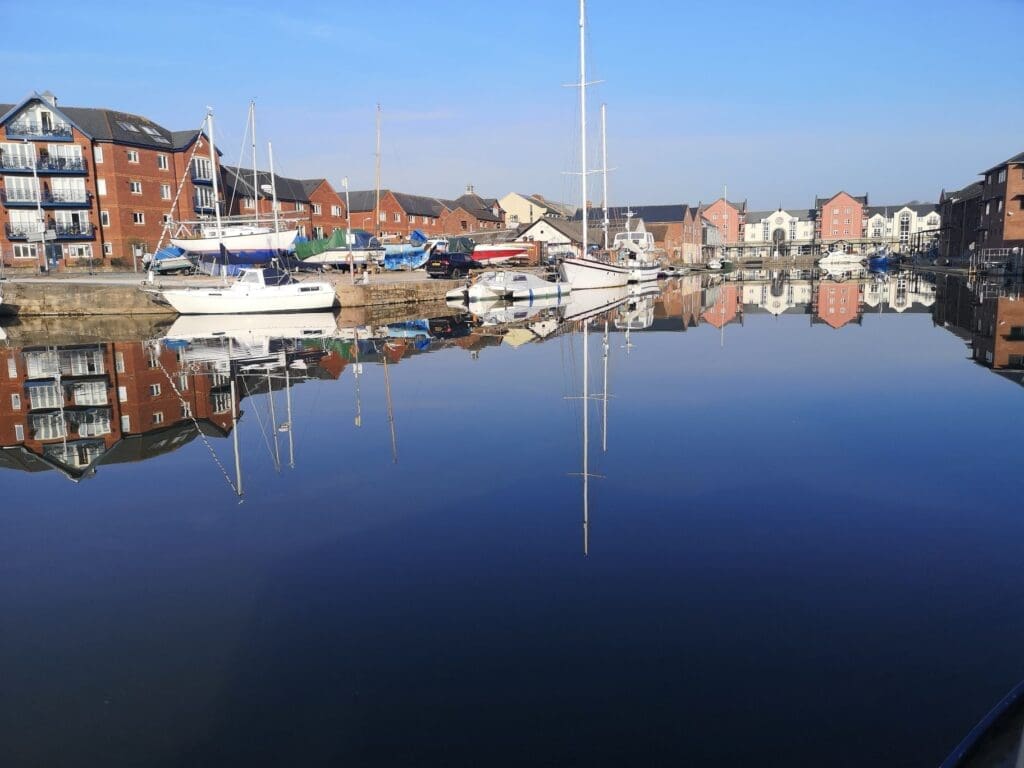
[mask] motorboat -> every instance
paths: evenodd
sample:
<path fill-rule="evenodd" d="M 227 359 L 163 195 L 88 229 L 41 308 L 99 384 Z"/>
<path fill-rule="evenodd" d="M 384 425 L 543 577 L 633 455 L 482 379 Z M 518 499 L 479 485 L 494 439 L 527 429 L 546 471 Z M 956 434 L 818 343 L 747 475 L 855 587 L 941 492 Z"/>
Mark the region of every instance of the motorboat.
<path fill-rule="evenodd" d="M 560 265 L 560 277 L 576 290 L 583 290 L 617 288 L 625 287 L 629 283 L 631 269 L 627 264 L 600 258 L 595 255 L 589 255 L 584 257 L 565 258 Z"/>
<path fill-rule="evenodd" d="M 446 299 L 455 299 L 461 297 L 470 302 L 503 300 L 508 301 L 526 301 L 531 302 L 537 299 L 567 296 L 571 291 L 571 285 L 563 282 L 550 282 L 532 273 L 512 271 L 492 271 L 482 273 L 469 287 L 453 289 L 446 294 Z"/>
<path fill-rule="evenodd" d="M 631 296 L 626 285 L 616 287 L 573 292 L 564 306 L 563 319 L 567 322 L 576 322 L 588 320 L 598 316 L 627 302 Z"/>
<path fill-rule="evenodd" d="M 836 266 L 861 264 L 865 259 L 861 254 L 849 253 L 842 250 L 831 250 L 818 259 L 818 266 L 823 268 Z"/>
<path fill-rule="evenodd" d="M 706 263 L 706 268 L 710 270 L 721 270 L 723 266 L 723 262 L 716 258 L 717 259 L 712 259 Z"/>
<path fill-rule="evenodd" d="M 473 249 L 472 254 L 473 259 L 485 264 L 498 264 L 506 262 L 514 258 L 523 258 L 527 253 L 527 245 L 520 243 L 495 243 L 493 244 L 476 244 Z"/>
<path fill-rule="evenodd" d="M 613 241 L 612 248 L 620 254 L 620 258 L 629 268 L 628 283 L 634 283 L 647 282 L 657 280 L 662 267 L 657 261 L 651 259 L 650 254 L 655 250 L 655 241 L 652 233 L 647 232 L 642 219 L 635 230 L 631 230 L 628 217 L 624 231 L 616 234 Z M 631 213 L 627 215 L 631 218 Z"/>
<path fill-rule="evenodd" d="M 162 291 L 163 298 L 180 314 L 239 314 L 281 312 L 303 312 L 333 309 L 336 297 L 333 286 L 328 282 L 297 281 L 287 272 L 274 268 L 251 268 L 242 270 L 234 283 L 227 287 L 215 287 L 168 289 Z"/>
<path fill-rule="evenodd" d="M 158 274 L 166 274 L 188 270 L 192 270 L 195 266 L 194 262 L 186 255 L 185 251 L 172 245 L 161 248 L 154 254 L 144 254 L 142 261 L 145 268 Z"/>

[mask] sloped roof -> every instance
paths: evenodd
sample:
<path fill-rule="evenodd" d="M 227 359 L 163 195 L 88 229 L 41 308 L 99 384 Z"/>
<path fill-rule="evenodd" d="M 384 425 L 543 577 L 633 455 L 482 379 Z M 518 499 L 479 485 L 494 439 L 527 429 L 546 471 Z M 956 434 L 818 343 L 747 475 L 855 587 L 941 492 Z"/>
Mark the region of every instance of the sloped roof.
<path fill-rule="evenodd" d="M 88 108 L 53 105 L 39 93 L 34 93 L 16 105 L 0 105 L 0 114 L 6 119 L 13 117 L 13 113 L 34 102 L 40 102 L 64 117 L 81 131 L 96 141 L 108 141 L 136 146 L 166 150 L 183 149 L 192 143 L 200 131 L 196 130 L 172 132 L 144 116 L 105 108 Z"/>
<path fill-rule="evenodd" d="M 879 206 L 870 206 L 866 208 L 866 212 L 869 218 L 879 214 L 887 217 L 905 208 L 909 208 L 919 216 L 925 216 L 931 213 L 937 213 L 940 206 L 936 203 L 920 203 L 915 201 L 909 203 Z"/>
<path fill-rule="evenodd" d="M 519 193 L 521 196 L 539 206 L 555 212 L 559 215 L 571 218 L 576 214 L 578 210 L 577 206 L 550 200 L 541 195 L 536 193 L 528 195 Z"/>
<path fill-rule="evenodd" d="M 946 200 L 956 201 L 967 200 L 976 198 L 982 196 L 984 184 L 979 181 L 970 184 L 959 190 L 946 193 Z"/>
<path fill-rule="evenodd" d="M 404 212 L 409 215 L 438 217 L 444 212 L 444 205 L 436 198 L 399 192 L 387 189 L 380 189 L 381 199 L 388 193 L 392 194 Z M 371 190 L 349 191 L 349 198 L 352 211 L 356 212 L 373 211 L 376 203 L 376 190 Z"/>
<path fill-rule="evenodd" d="M 836 193 L 828 197 L 815 197 L 815 208 L 819 210 L 822 206 L 841 194 L 847 194 L 854 200 L 864 206 L 868 206 L 868 197 L 866 194 L 861 196 L 850 195 L 843 190 L 841 190 Z"/>
<path fill-rule="evenodd" d="M 1022 152 L 996 165 L 981 172 L 982 174 L 986 174 L 1003 167 L 1012 163 L 1024 163 L 1024 152 Z"/>
<path fill-rule="evenodd" d="M 615 221 L 625 220 L 628 213 L 632 213 L 634 218 L 641 218 L 647 223 L 674 223 L 683 221 L 688 207 L 683 204 L 663 204 L 661 205 L 617 206 L 608 208 L 609 219 Z M 599 220 L 602 215 L 599 209 L 590 209 L 587 219 Z M 582 221 L 582 210 L 577 210 L 572 217 L 572 221 Z"/>
<path fill-rule="evenodd" d="M 302 180 L 289 178 L 274 174 L 273 180 L 278 200 L 301 202 L 309 202 L 309 193 L 322 183 L 324 179 Z M 255 197 L 252 183 L 253 173 L 251 169 L 222 165 L 225 191 L 242 197 Z M 267 195 L 261 190 L 265 186 L 270 186 L 272 181 L 271 173 L 264 171 L 257 171 L 257 183 L 262 197 Z"/>
<path fill-rule="evenodd" d="M 582 233 L 581 220 L 567 220 L 559 218 L 544 217 L 531 224 L 519 234 L 520 238 L 541 223 L 546 224 L 570 239 L 572 243 L 578 244 L 582 242 Z M 603 232 L 600 226 L 588 226 L 588 243 L 600 243 L 603 238 Z"/>
<path fill-rule="evenodd" d="M 494 215 L 493 210 L 493 204 L 497 204 L 496 200 L 491 203 L 474 193 L 467 193 L 454 200 L 449 201 L 447 200 L 443 201 L 449 208 L 453 210 L 460 207 L 470 213 L 479 220 L 483 221 L 500 222 L 502 217 Z"/>

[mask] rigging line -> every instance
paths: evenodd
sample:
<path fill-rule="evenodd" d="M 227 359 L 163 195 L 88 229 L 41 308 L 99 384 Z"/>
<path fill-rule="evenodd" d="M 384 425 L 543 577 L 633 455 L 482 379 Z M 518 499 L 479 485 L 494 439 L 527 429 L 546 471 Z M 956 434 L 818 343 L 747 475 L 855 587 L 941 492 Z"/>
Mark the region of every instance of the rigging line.
<path fill-rule="evenodd" d="M 169 233 L 173 223 L 173 216 L 177 209 L 178 201 L 184 188 L 186 179 L 194 157 L 199 148 L 200 142 L 195 141 L 191 152 L 185 165 L 185 170 L 181 177 L 174 197 L 170 208 L 172 217 L 172 221 L 167 222 L 162 229 L 154 254 L 160 250 L 164 245 L 165 237 L 169 238 Z M 206 121 L 205 115 L 204 118 L 197 130 L 197 134 L 202 134 Z"/>
<path fill-rule="evenodd" d="M 241 175 L 242 161 L 245 152 L 246 142 L 249 136 L 249 127 L 250 129 L 249 119 L 247 119 L 245 128 L 242 135 L 240 150 L 237 157 L 237 161 L 235 177 L 232 187 L 232 192 L 227 207 L 229 213 L 233 208 L 239 180 Z M 254 204 L 258 212 L 258 190 L 254 190 Z"/>
<path fill-rule="evenodd" d="M 151 352 L 159 367 L 164 374 L 172 390 L 189 416 L 196 430 L 202 441 L 207 448 L 216 465 L 220 470 L 225 480 L 234 493 L 239 499 L 239 503 L 242 504 L 242 495 L 232 480 L 205 433 L 201 429 L 190 403 L 184 399 L 176 384 L 163 364 L 157 349 L 153 349 Z"/>
<path fill-rule="evenodd" d="M 256 416 L 265 445 L 269 455 L 273 462 L 273 454 L 259 407 L 256 401 L 249 390 L 249 385 L 246 383 L 246 393 L 251 399 L 252 409 Z M 239 378 L 246 376 L 259 374 L 240 373 Z"/>

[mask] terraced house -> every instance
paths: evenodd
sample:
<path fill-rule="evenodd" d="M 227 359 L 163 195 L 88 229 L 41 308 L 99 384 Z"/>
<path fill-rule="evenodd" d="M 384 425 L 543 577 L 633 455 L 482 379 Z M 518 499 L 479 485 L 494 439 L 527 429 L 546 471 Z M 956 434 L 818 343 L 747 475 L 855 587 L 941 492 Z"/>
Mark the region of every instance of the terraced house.
<path fill-rule="evenodd" d="M 278 220 L 290 227 L 297 226 L 301 236 L 313 238 L 329 238 L 335 229 L 346 229 L 347 217 L 344 201 L 326 179 L 294 179 L 277 175 L 271 176 L 268 172 L 229 166 L 223 166 L 222 181 L 225 201 L 224 208 L 230 215 L 257 216 L 269 222 L 274 219 L 274 199 L 276 195 Z"/>
<path fill-rule="evenodd" d="M 112 262 L 127 266 L 156 247 L 168 219 L 186 220 L 214 212 L 213 174 L 220 172 L 217 153 L 211 162 L 207 140 L 200 130 L 170 131 L 145 117 L 108 109 L 60 106 L 53 93 L 34 93 L 16 104 L 0 104 L 0 160 L 3 233 L 0 242 L 0 256 L 7 266 L 36 267 Z"/>

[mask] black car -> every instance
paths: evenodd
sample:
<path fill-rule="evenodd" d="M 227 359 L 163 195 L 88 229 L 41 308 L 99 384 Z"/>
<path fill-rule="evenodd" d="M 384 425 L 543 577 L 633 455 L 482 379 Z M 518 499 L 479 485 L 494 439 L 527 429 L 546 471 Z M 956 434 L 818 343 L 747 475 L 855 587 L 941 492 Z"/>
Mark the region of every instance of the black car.
<path fill-rule="evenodd" d="M 433 278 L 459 278 L 465 276 L 473 269 L 480 269 L 483 265 L 479 262 L 474 260 L 469 254 L 461 253 L 442 253 L 431 256 L 426 265 L 426 273 Z"/>

